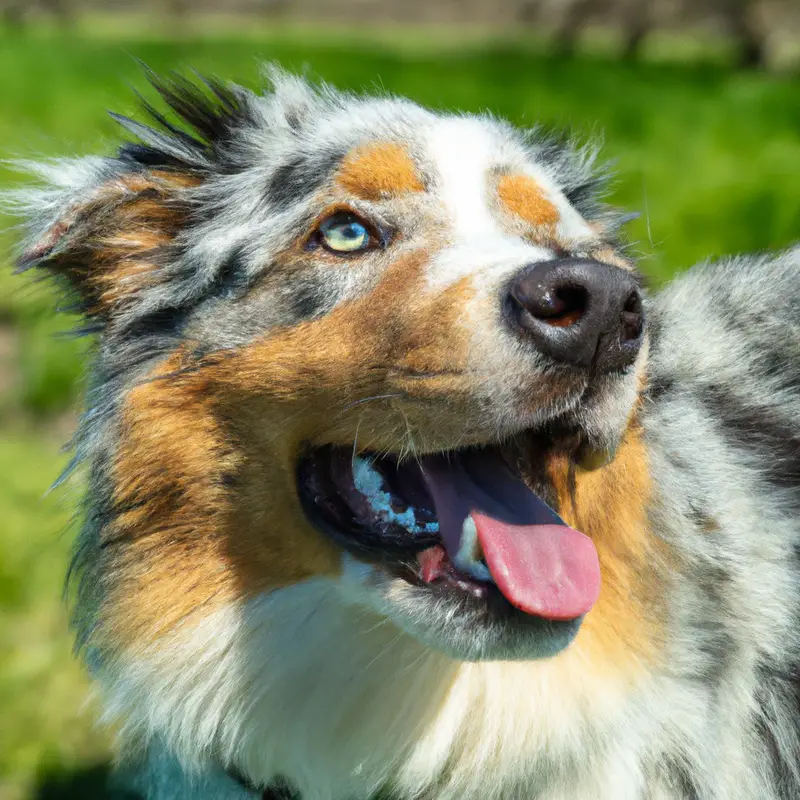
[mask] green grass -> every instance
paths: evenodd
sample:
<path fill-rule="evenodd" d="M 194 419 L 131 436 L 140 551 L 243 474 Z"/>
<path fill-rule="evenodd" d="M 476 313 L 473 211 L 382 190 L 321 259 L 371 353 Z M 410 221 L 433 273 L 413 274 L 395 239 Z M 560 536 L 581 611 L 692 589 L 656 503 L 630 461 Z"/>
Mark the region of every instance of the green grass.
<path fill-rule="evenodd" d="M 260 59 L 275 60 L 292 69 L 304 69 L 350 89 L 379 88 L 408 95 L 433 107 L 493 111 L 523 125 L 540 121 L 589 135 L 605 132 L 607 157 L 615 159 L 619 176 L 613 200 L 644 215 L 629 228 L 646 270 L 657 282 L 707 256 L 785 246 L 800 236 L 800 85 L 796 79 L 730 71 L 721 66 L 653 63 L 630 65 L 599 56 L 563 62 L 542 54 L 534 43 L 459 43 L 448 38 L 437 50 L 436 37 L 382 36 L 379 42 L 347 40 L 343 32 L 292 35 L 250 30 L 246 36 L 225 35 L 172 40 L 166 34 L 69 37 L 35 32 L 26 38 L 0 37 L 0 159 L 111 151 L 119 133 L 104 109 L 137 113 L 131 86 L 145 89 L 136 56 L 158 70 L 192 66 L 255 86 Z M 85 344 L 52 336 L 72 323 L 52 317 L 54 294 L 49 288 L 10 276 L 10 268 L 0 270 L 0 333 L 12 331 L 14 344 L 0 405 L 0 677 L 0 799 L 41 796 L 41 775 L 90 765 L 105 755 L 104 736 L 92 732 L 88 716 L 79 713 L 87 685 L 70 656 L 60 595 L 69 537 L 62 535 L 68 508 L 53 497 L 40 498 L 61 463 L 53 441 L 34 432 L 55 414 L 74 407 Z M 0 239 L 0 253 L 9 251 L 15 235 L 11 230 Z M 0 188 L 19 179 L 0 167 Z M 13 428 L 24 418 L 36 421 L 21 433 Z M 85 789 L 74 789 L 74 797 L 88 796 Z"/>
<path fill-rule="evenodd" d="M 53 437 L 30 432 L 0 437 L 0 650 L 0 798 L 7 800 L 17 797 L 33 797 L 35 787 L 43 782 L 46 775 L 73 770 L 77 764 L 92 764 L 106 754 L 106 736 L 92 725 L 91 707 L 84 708 L 88 688 L 80 667 L 72 657 L 64 607 L 61 601 L 64 572 L 69 550 L 67 523 L 72 505 L 68 492 L 60 491 L 45 497 L 45 491 L 65 461 Z"/>

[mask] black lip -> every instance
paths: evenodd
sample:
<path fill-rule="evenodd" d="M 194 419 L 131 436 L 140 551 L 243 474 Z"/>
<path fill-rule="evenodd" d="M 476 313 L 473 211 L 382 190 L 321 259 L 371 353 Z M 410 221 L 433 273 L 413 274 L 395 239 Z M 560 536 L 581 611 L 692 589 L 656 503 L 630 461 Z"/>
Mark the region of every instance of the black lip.
<path fill-rule="evenodd" d="M 359 525 L 353 520 L 346 526 L 342 526 L 341 519 L 348 516 L 344 511 L 338 520 L 310 496 L 309 487 L 319 480 L 319 476 L 314 469 L 314 451 L 309 451 L 299 462 L 297 470 L 297 483 L 299 500 L 305 515 L 314 526 L 346 550 L 358 556 L 402 566 L 409 562 L 415 561 L 416 554 L 442 542 L 438 534 L 420 534 L 412 538 L 406 535 L 393 536 L 389 533 L 378 536 L 372 531 Z M 319 487 L 331 489 L 333 495 L 332 487 Z M 330 502 L 337 502 L 333 497 Z"/>

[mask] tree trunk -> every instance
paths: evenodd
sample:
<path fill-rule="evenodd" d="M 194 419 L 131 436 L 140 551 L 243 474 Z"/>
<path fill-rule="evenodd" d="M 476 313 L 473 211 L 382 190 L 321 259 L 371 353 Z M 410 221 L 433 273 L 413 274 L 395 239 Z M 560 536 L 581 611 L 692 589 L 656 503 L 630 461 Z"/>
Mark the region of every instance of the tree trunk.
<path fill-rule="evenodd" d="M 737 62 L 740 67 L 747 68 L 762 68 L 766 66 L 767 60 L 767 49 L 764 35 L 754 20 L 753 3 L 748 0 L 725 0 L 724 9 L 728 25 L 737 42 L 738 50 Z"/>
<path fill-rule="evenodd" d="M 75 9 L 72 0 L 41 0 L 41 5 L 44 10 L 55 19 L 60 28 L 69 28 L 73 26 L 75 19 Z"/>
<path fill-rule="evenodd" d="M 622 48 L 622 57 L 629 60 L 637 59 L 641 53 L 641 48 L 650 30 L 650 20 L 649 5 L 647 0 L 632 0 L 625 9 L 624 32 L 624 38 Z"/>
<path fill-rule="evenodd" d="M 262 6 L 264 18 L 270 21 L 276 21 L 284 17 L 291 7 L 291 0 L 263 0 Z"/>
<path fill-rule="evenodd" d="M 184 22 L 188 16 L 191 9 L 191 4 L 190 0 L 168 0 L 167 7 L 170 17 L 177 22 Z"/>
<path fill-rule="evenodd" d="M 555 38 L 557 50 L 561 55 L 568 56 L 574 55 L 578 38 L 585 24 L 596 4 L 596 0 L 573 0 L 566 10 L 556 31 Z"/>
<path fill-rule="evenodd" d="M 516 15 L 519 22 L 527 26 L 535 25 L 538 21 L 540 16 L 540 2 L 537 0 L 525 0 L 519 4 Z"/>
<path fill-rule="evenodd" d="M 0 8 L 0 19 L 4 28 L 8 30 L 19 31 L 25 26 L 25 17 L 22 0 L 6 0 Z"/>

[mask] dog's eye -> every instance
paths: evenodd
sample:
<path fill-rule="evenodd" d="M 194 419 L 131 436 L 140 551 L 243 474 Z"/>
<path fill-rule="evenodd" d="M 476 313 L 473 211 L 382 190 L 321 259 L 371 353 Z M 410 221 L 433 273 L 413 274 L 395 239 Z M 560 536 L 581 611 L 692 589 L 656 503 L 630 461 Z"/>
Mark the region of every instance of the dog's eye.
<path fill-rule="evenodd" d="M 366 224 L 355 215 L 349 212 L 341 212 L 332 215 L 319 226 L 319 235 L 321 243 L 328 249 L 337 253 L 350 253 L 367 249 L 372 242 L 372 237 Z"/>

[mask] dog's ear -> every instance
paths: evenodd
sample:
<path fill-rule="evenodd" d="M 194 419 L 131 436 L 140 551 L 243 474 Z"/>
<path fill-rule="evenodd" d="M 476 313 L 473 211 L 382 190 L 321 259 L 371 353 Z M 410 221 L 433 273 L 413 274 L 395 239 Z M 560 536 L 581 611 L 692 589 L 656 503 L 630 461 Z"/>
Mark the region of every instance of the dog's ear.
<path fill-rule="evenodd" d="M 257 123 L 253 94 L 239 87 L 223 85 L 212 79 L 199 78 L 194 83 L 177 75 L 164 80 L 145 68 L 147 77 L 169 110 L 165 115 L 143 100 L 150 126 L 112 113 L 133 140 L 122 145 L 115 157 L 73 159 L 20 165 L 40 179 L 40 186 L 9 195 L 12 210 L 24 218 L 28 234 L 19 263 L 21 269 L 35 268 L 65 277 L 77 294 L 82 312 L 96 318 L 109 318 L 170 277 L 168 266 L 174 266 L 176 239 L 187 224 L 199 187 L 219 173 L 229 174 L 239 167 L 230 160 L 240 150 L 231 143 Z"/>
<path fill-rule="evenodd" d="M 80 159 L 33 166 L 35 170 L 48 180 L 49 187 L 18 193 L 22 210 L 28 221 L 28 237 L 18 263 L 21 270 L 36 269 L 64 277 L 77 296 L 80 310 L 88 316 L 103 319 L 123 310 L 144 292 L 159 284 L 177 236 L 187 221 L 191 192 L 202 181 L 198 176 L 161 169 L 144 169 L 113 159 Z"/>
<path fill-rule="evenodd" d="M 194 82 L 177 75 L 162 79 L 145 68 L 147 77 L 167 108 L 165 114 L 143 100 L 144 109 L 151 121 L 148 125 L 112 114 L 132 138 L 111 158 L 90 158 L 21 165 L 41 178 L 41 187 L 5 195 L 14 211 L 25 219 L 28 232 L 19 267 L 32 268 L 66 277 L 76 293 L 83 313 L 100 321 L 133 319 L 136 315 L 124 313 L 146 296 L 153 302 L 143 304 L 150 310 L 162 307 L 169 292 L 159 292 L 159 287 L 194 277 L 179 264 L 182 235 L 198 216 L 202 193 L 217 181 L 227 181 L 226 188 L 211 200 L 228 202 L 233 177 L 262 162 L 264 151 L 264 135 L 281 129 L 286 136 L 296 136 L 308 120 L 314 118 L 313 106 L 331 102 L 325 92 L 317 93 L 305 81 L 288 76 L 273 67 L 268 76 L 273 86 L 268 94 L 257 96 L 248 90 L 197 75 Z M 184 298 L 191 291 L 185 286 L 176 293 Z"/>

